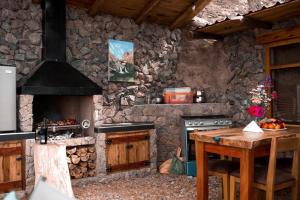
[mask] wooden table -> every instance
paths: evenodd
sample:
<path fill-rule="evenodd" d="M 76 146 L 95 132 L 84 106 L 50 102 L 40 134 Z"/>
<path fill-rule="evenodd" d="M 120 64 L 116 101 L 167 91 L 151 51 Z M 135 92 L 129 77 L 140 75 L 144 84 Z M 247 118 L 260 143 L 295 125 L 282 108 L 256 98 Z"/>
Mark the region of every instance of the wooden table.
<path fill-rule="evenodd" d="M 276 137 L 295 137 L 297 133 L 300 133 L 300 128 L 296 127 L 291 127 L 286 130 L 280 131 L 264 131 L 264 133 L 259 133 L 243 132 L 241 128 L 220 129 L 212 131 L 196 132 L 190 134 L 190 139 L 195 140 L 196 150 L 197 179 L 197 200 L 208 200 L 208 170 L 207 164 L 208 160 L 207 155 L 208 152 L 233 157 L 240 158 L 240 199 L 247 200 L 252 200 L 253 198 L 252 186 L 253 182 L 253 173 L 254 157 L 264 156 L 269 155 L 271 138 Z M 216 138 L 220 140 L 217 143 L 215 140 Z"/>

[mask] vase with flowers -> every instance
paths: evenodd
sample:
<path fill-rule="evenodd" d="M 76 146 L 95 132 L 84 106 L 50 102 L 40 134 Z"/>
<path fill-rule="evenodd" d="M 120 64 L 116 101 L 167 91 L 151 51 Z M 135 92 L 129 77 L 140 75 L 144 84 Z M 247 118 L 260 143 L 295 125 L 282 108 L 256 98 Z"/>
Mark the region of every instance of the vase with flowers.
<path fill-rule="evenodd" d="M 272 91 L 272 84 L 271 79 L 268 75 L 263 83 L 259 84 L 254 88 L 250 90 L 249 95 L 249 99 L 247 99 L 247 112 L 248 112 L 250 116 L 254 117 L 256 122 L 265 116 L 266 112 L 270 107 L 272 99 L 274 99 L 277 97 L 277 93 L 274 91 Z"/>

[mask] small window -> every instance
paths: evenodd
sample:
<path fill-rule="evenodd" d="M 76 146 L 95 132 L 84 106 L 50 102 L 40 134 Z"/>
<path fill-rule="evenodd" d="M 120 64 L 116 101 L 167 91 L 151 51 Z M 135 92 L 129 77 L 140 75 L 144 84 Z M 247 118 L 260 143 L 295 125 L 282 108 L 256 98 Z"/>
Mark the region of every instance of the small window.
<path fill-rule="evenodd" d="M 300 123 L 300 43 L 287 44 L 289 45 L 272 47 L 270 50 L 271 54 L 270 55 L 270 66 L 272 79 L 274 82 L 274 89 L 278 94 L 278 99 L 273 101 L 272 109 L 273 117 L 281 119 L 289 123 Z"/>
<path fill-rule="evenodd" d="M 295 43 L 293 44 L 279 46 L 271 48 L 271 65 L 275 66 L 292 64 L 296 63 L 300 63 L 300 43 Z"/>
<path fill-rule="evenodd" d="M 272 78 L 274 82 L 274 89 L 278 92 L 278 99 L 273 101 L 273 117 L 278 118 L 290 123 L 300 123 L 300 67 L 295 68 L 291 68 L 272 70 Z"/>

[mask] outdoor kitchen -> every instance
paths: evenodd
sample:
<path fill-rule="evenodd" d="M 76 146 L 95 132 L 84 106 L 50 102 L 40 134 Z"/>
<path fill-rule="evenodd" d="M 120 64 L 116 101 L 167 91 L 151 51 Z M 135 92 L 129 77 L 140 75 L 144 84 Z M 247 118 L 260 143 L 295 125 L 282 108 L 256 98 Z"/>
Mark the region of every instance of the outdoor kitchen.
<path fill-rule="evenodd" d="M 0 0 L 0 200 L 8 194 L 17 199 L 89 199 L 244 199 L 297 199 L 300 190 L 298 172 L 298 152 L 300 96 L 299 82 L 300 0 L 235 0 L 231 1 L 219 0 L 130 0 L 126 1 L 82 0 Z M 266 170 L 273 167 L 276 172 L 273 176 Z M 257 182 L 258 175 L 265 180 Z M 272 180 L 274 187 L 267 187 Z"/>

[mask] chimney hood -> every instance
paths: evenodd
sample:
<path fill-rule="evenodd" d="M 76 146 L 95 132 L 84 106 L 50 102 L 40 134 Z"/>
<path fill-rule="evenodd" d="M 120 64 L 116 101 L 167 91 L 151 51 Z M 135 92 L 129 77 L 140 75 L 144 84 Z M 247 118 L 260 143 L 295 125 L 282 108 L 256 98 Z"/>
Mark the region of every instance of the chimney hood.
<path fill-rule="evenodd" d="M 102 88 L 88 78 L 76 69 L 66 62 L 66 7 L 65 0 L 43 0 L 41 6 L 43 10 L 43 17 L 42 22 L 43 34 L 42 39 L 43 43 L 42 54 L 42 62 L 37 67 L 37 69 L 27 81 L 19 89 L 19 93 L 23 94 L 42 95 L 91 95 L 102 94 Z"/>

